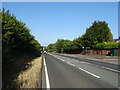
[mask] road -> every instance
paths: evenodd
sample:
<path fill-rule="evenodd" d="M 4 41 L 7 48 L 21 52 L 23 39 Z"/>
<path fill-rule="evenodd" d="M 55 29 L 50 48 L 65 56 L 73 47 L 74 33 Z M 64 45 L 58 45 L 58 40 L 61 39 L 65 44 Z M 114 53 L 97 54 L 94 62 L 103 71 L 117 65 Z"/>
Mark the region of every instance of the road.
<path fill-rule="evenodd" d="M 118 73 L 104 69 L 105 68 L 100 68 L 99 66 L 91 64 L 87 62 L 76 60 L 75 60 L 72 58 L 70 58 L 54 54 L 49 53 L 45 53 L 47 54 L 44 54 L 45 58 L 45 60 L 47 68 L 49 80 L 50 88 L 118 88 Z"/>
<path fill-rule="evenodd" d="M 81 57 L 74 56 L 68 55 L 56 54 L 57 55 L 69 58 L 73 58 L 73 59 L 86 62 L 90 63 L 104 67 L 106 67 L 112 69 L 116 71 L 120 71 L 120 67 L 119 69 L 120 65 L 118 64 L 116 64 L 104 61 L 105 60 L 95 59 L 91 58 L 91 60 L 89 57 L 89 59 Z M 119 63 L 118 60 L 117 62 Z"/>

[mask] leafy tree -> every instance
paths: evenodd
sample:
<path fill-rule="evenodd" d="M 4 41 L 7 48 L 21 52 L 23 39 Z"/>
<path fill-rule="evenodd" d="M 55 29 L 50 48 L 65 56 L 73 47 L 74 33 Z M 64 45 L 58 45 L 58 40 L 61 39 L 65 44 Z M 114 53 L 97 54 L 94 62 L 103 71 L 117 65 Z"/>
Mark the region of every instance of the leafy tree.
<path fill-rule="evenodd" d="M 55 50 L 55 43 L 53 44 L 49 44 L 47 47 L 47 51 L 52 52 L 56 51 Z"/>
<path fill-rule="evenodd" d="M 92 26 L 91 26 L 87 29 L 85 34 L 83 35 L 82 36 L 80 39 L 82 45 L 86 47 L 94 47 L 96 44 L 104 42 L 113 42 L 113 37 L 111 31 L 110 33 L 110 28 L 109 28 L 107 23 L 104 21 L 97 21 L 99 22 L 95 21 Z"/>
<path fill-rule="evenodd" d="M 82 51 L 82 47 L 88 47 L 95 48 L 97 44 L 105 42 L 113 42 L 113 37 L 111 31 L 110 33 L 110 28 L 109 28 L 107 23 L 104 21 L 95 21 L 91 27 L 90 25 L 89 29 L 88 27 L 85 34 L 80 37 L 77 38 L 72 41 L 68 40 L 60 39 L 59 38 L 55 44 L 50 44 L 48 47 L 49 49 L 57 52 L 58 53 L 69 53 L 80 52 Z"/>
<path fill-rule="evenodd" d="M 48 51 L 52 52 L 63 53 L 73 53 L 80 52 L 82 48 L 81 45 L 80 46 L 77 42 L 68 40 L 60 39 L 58 39 L 56 43 L 48 45 L 48 48 L 47 46 Z"/>
<path fill-rule="evenodd" d="M 69 40 L 65 43 L 67 44 L 62 45 L 65 46 L 63 48 L 63 52 L 66 53 L 77 53 L 81 51 L 81 46 L 78 46 L 80 45 L 75 42 Z"/>
<path fill-rule="evenodd" d="M 65 44 L 65 40 L 63 39 L 58 39 L 55 45 L 56 49 L 56 52 L 61 53 L 63 53 L 63 48 L 64 46 L 63 45 Z"/>
<path fill-rule="evenodd" d="M 2 48 L 3 55 L 2 53 L 3 61 L 3 66 L 5 66 L 10 65 L 10 64 L 15 62 L 16 59 L 16 58 L 26 56 L 24 55 L 29 56 L 40 56 L 40 51 L 42 50 L 42 46 L 39 44 L 37 40 L 35 40 L 34 36 L 30 34 L 30 30 L 27 28 L 26 24 L 18 20 L 17 20 L 15 16 L 8 11 L 10 10 L 5 11 L 5 9 L 3 9 L 2 12 L 2 46 L 3 50 Z M 14 62 L 12 62 L 13 60 Z"/>
<path fill-rule="evenodd" d="M 73 43 L 79 46 L 80 47 L 82 47 L 82 40 L 81 42 L 82 38 L 80 37 L 76 38 L 73 40 Z"/>

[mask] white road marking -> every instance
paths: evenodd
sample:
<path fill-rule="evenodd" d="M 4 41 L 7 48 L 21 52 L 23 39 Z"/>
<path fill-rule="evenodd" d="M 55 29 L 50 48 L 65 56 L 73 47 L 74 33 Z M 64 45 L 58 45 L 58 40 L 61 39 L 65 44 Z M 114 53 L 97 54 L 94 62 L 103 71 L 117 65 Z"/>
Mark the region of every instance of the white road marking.
<path fill-rule="evenodd" d="M 42 59 L 44 60 L 45 72 L 46 82 L 46 86 L 47 90 L 50 90 L 50 84 L 48 75 L 47 66 L 45 60 L 45 58 Z"/>
<path fill-rule="evenodd" d="M 88 71 L 81 68 L 78 68 L 81 70 L 97 78 L 100 78 L 100 76 L 94 74 Z"/>
<path fill-rule="evenodd" d="M 86 64 L 90 64 L 90 63 L 82 61 L 80 63 Z"/>
<path fill-rule="evenodd" d="M 70 64 L 70 65 L 75 66 L 74 64 Z"/>
<path fill-rule="evenodd" d="M 100 76 L 96 75 L 86 70 L 82 69 L 82 68 L 79 68 L 81 70 L 97 78 L 100 78 Z M 71 63 L 67 62 L 66 63 L 68 63 L 69 65 L 76 66 L 74 64 L 71 64 Z M 80 62 L 85 64 L 91 64 L 86 62 Z M 59 59 L 65 62 L 64 60 L 59 58 L 58 59 Z M 57 58 L 57 57 L 56 57 Z"/>
<path fill-rule="evenodd" d="M 66 62 L 62 59 L 60 59 L 64 62 Z"/>
<path fill-rule="evenodd" d="M 75 66 L 75 65 L 68 62 L 65 63 L 68 63 L 70 65 Z"/>
<path fill-rule="evenodd" d="M 104 69 L 105 69 L 116 72 L 120 72 L 120 71 L 109 68 L 105 67 L 101 67 Z"/>
<path fill-rule="evenodd" d="M 68 62 L 67 62 L 65 63 L 72 64 Z"/>
<path fill-rule="evenodd" d="M 100 76 L 94 74 L 88 71 L 78 67 L 79 69 L 93 76 L 97 78 L 100 78 Z M 68 63 L 70 65 L 75 66 L 75 65 L 68 62 L 65 63 Z M 57 59 L 61 60 L 65 62 L 64 60 L 57 57 L 55 58 L 59 58 Z M 89 64 L 91 63 L 84 62 L 80 62 L 83 63 Z"/>

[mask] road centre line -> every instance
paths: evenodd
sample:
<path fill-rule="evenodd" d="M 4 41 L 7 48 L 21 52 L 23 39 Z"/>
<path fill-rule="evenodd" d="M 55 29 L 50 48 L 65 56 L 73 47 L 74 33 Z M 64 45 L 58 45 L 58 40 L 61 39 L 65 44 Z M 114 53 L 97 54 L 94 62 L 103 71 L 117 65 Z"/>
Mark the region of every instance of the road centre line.
<path fill-rule="evenodd" d="M 119 70 L 115 70 L 110 68 L 105 67 L 101 67 L 104 69 L 116 72 L 120 73 L 120 71 Z"/>
<path fill-rule="evenodd" d="M 66 62 L 62 59 L 60 59 L 64 62 Z"/>
<path fill-rule="evenodd" d="M 79 69 L 93 76 L 97 78 L 100 78 L 100 76 L 94 74 L 88 71 L 78 67 Z M 109 68 L 105 67 L 101 67 L 97 65 L 94 66 L 98 67 L 108 70 L 115 72 L 120 73 L 120 71 Z M 68 62 L 69 65 L 75 66 L 75 65 Z M 61 59 L 59 60 L 63 60 L 62 61 L 67 63 L 66 60 Z M 82 62 L 80 63 L 87 64 L 92 64 L 90 63 L 86 63 Z M 58 59 L 58 57 L 55 57 L 54 55 L 54 57 Z M 53 56 L 53 55 L 52 54 L 52 56 Z"/>
<path fill-rule="evenodd" d="M 94 74 L 88 71 L 78 67 L 79 69 L 93 76 L 97 78 L 100 78 L 100 76 Z M 75 66 L 75 65 L 68 62 L 65 63 L 68 63 L 70 65 Z M 58 59 L 61 60 L 63 61 L 63 59 Z M 65 62 L 65 61 L 64 60 L 64 62 Z"/>
<path fill-rule="evenodd" d="M 100 78 L 100 76 L 94 74 L 88 71 L 81 68 L 78 68 L 81 70 L 97 78 Z"/>
<path fill-rule="evenodd" d="M 78 68 L 81 70 L 97 78 L 100 78 L 100 76 L 94 74 L 88 71 L 81 68 Z M 70 65 L 75 66 L 75 65 L 68 62 L 65 63 L 68 63 Z M 62 59 L 62 61 L 63 61 L 63 60 Z"/>
<path fill-rule="evenodd" d="M 45 77 L 46 81 L 46 86 L 47 90 L 50 90 L 50 84 L 48 75 L 47 66 L 45 61 L 45 57 L 43 58 L 45 70 L 45 75 L 46 79 Z"/>
<path fill-rule="evenodd" d="M 82 61 L 80 63 L 86 64 L 90 64 L 90 63 Z"/>
<path fill-rule="evenodd" d="M 75 65 L 68 62 L 65 63 L 68 63 L 70 65 L 75 66 Z"/>
<path fill-rule="evenodd" d="M 65 63 L 72 64 L 68 62 L 67 62 Z"/>
<path fill-rule="evenodd" d="M 70 64 L 70 65 L 75 66 L 74 64 Z"/>

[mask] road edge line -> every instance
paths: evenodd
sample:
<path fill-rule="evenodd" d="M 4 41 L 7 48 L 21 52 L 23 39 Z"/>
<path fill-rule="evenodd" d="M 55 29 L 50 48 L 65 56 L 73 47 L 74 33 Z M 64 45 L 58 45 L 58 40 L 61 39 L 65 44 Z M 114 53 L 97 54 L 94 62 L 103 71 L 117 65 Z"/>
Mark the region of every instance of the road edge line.
<path fill-rule="evenodd" d="M 46 79 L 45 77 L 46 81 L 46 88 L 49 88 L 50 90 L 50 84 L 48 75 L 47 66 L 45 61 L 45 57 L 43 58 L 45 70 L 45 75 Z"/>

